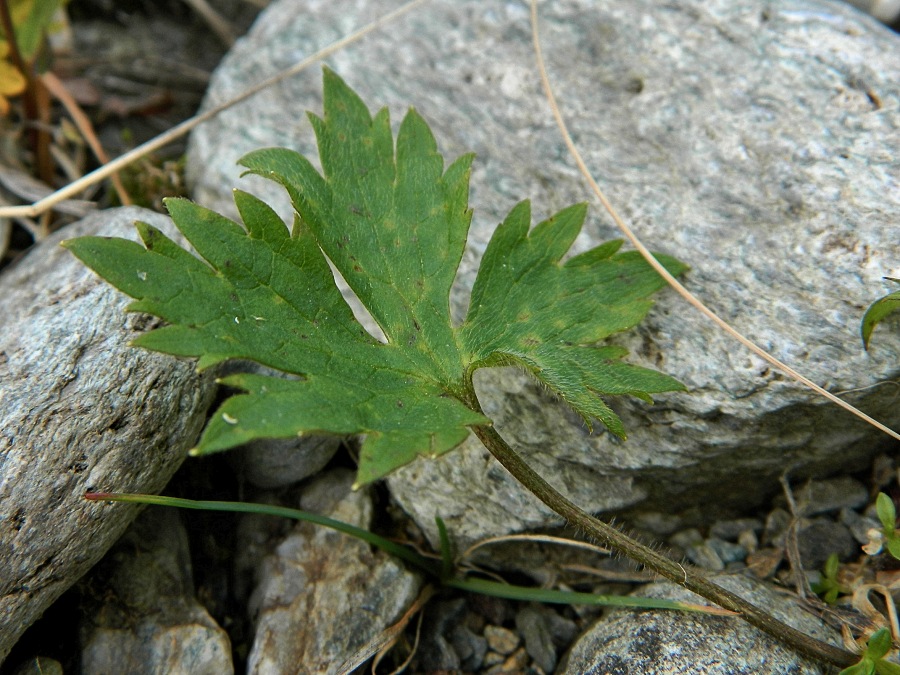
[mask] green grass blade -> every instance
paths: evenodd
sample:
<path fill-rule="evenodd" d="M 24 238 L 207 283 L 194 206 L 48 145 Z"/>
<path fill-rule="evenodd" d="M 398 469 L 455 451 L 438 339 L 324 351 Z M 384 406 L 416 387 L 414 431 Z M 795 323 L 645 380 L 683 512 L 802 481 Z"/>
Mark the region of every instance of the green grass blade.
<path fill-rule="evenodd" d="M 148 504 L 196 510 L 247 513 L 276 516 L 311 523 L 329 528 L 357 538 L 409 563 L 418 569 L 436 577 L 440 574 L 434 562 L 420 555 L 411 549 L 361 528 L 333 519 L 303 510 L 273 505 L 223 501 L 205 501 L 154 495 L 119 493 L 86 493 L 85 498 L 92 501 L 107 501 Z"/>
<path fill-rule="evenodd" d="M 627 596 L 605 595 L 550 589 L 522 587 L 478 578 L 469 578 L 464 580 L 454 579 L 445 580 L 444 585 L 449 587 L 499 598 L 523 601 L 532 601 L 550 604 L 592 605 L 647 609 L 660 609 L 699 612 L 719 615 L 732 613 L 717 607 L 709 607 L 672 600 Z"/>

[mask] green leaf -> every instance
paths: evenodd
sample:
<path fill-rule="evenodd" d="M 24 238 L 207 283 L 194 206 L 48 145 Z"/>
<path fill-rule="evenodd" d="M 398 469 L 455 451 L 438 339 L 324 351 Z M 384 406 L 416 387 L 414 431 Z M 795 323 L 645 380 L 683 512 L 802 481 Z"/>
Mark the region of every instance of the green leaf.
<path fill-rule="evenodd" d="M 876 500 L 876 512 L 881 523 L 886 537 L 894 532 L 896 521 L 896 512 L 894 503 L 892 498 L 885 493 L 880 492 Z"/>
<path fill-rule="evenodd" d="M 884 657 L 890 650 L 892 646 L 892 641 L 890 633 L 886 628 L 880 628 L 872 634 L 868 642 L 867 655 L 874 660 L 878 660 Z"/>
<path fill-rule="evenodd" d="M 620 420 L 596 394 L 631 394 L 649 401 L 649 394 L 683 388 L 680 383 L 663 374 L 619 362 L 625 351 L 616 347 L 595 348 L 595 343 L 615 333 L 635 326 L 652 306 L 648 297 L 664 283 L 636 252 L 614 255 L 621 242 L 612 242 L 564 262 L 559 262 L 580 231 L 587 208 L 583 204 L 569 207 L 529 231 L 531 219 L 529 202 L 521 202 L 495 232 L 485 252 L 473 290 L 469 313 L 459 332 L 471 366 L 515 363 L 528 369 L 580 413 L 588 424 L 596 417 L 618 436 L 626 436 Z M 658 256 L 675 275 L 687 267 L 666 256 Z"/>
<path fill-rule="evenodd" d="M 884 657 L 888 655 L 893 647 L 891 635 L 888 629 L 882 628 L 873 633 L 869 639 L 859 662 L 841 671 L 839 675 L 886 675 L 900 675 L 900 665 L 884 660 Z"/>
<path fill-rule="evenodd" d="M 257 514 L 291 519 L 315 524 L 343 533 L 370 544 L 408 563 L 422 572 L 437 577 L 439 573 L 434 561 L 421 555 L 412 548 L 395 542 L 356 526 L 315 513 L 277 505 L 246 502 L 214 501 L 198 500 L 147 494 L 89 492 L 84 495 L 85 499 L 92 501 L 117 502 L 145 504 L 194 510 Z"/>
<path fill-rule="evenodd" d="M 63 0 L 19 0 L 18 2 L 12 1 L 10 9 L 12 14 L 18 48 L 24 59 L 30 62 L 36 55 L 39 48 L 52 21 L 55 12 L 63 4 Z"/>
<path fill-rule="evenodd" d="M 449 579 L 453 569 L 453 563 L 452 546 L 446 526 L 442 518 L 435 516 L 436 525 L 438 530 L 440 542 L 441 566 L 441 580 Z"/>
<path fill-rule="evenodd" d="M 832 553 L 826 561 L 824 568 L 824 577 L 830 579 L 835 579 L 839 570 L 839 559 L 836 553 Z"/>
<path fill-rule="evenodd" d="M 868 350 L 870 338 L 875 326 L 889 315 L 900 310 L 900 290 L 879 299 L 870 306 L 864 315 L 861 326 L 861 333 L 864 346 Z M 900 284 L 900 280 L 887 277 L 890 280 Z"/>
<path fill-rule="evenodd" d="M 900 560 L 900 538 L 896 534 L 887 538 L 885 545 L 888 551 L 895 559 Z"/>
<path fill-rule="evenodd" d="M 134 300 L 128 309 L 156 315 L 171 324 L 140 336 L 135 345 L 167 353 L 198 358 L 202 369 L 229 359 L 248 359 L 287 373 L 288 378 L 236 373 L 221 381 L 244 392 L 227 399 L 209 422 L 195 453 L 220 451 L 259 437 L 287 437 L 302 433 L 364 434 L 357 484 L 376 480 L 421 455 L 436 456 L 463 442 L 470 426 L 491 423 L 481 414 L 470 379 L 476 368 L 508 364 L 523 366 L 575 408 L 589 423 L 596 418 L 623 437 L 622 423 L 599 396 L 624 393 L 649 401 L 651 394 L 684 388 L 671 377 L 621 362 L 626 350 L 596 343 L 639 322 L 651 306 L 649 297 L 665 283 L 636 253 L 619 253 L 616 241 L 562 261 L 583 223 L 586 206 L 569 207 L 530 230 L 530 206 L 524 201 L 499 226 L 486 251 L 473 291 L 471 308 L 463 325 L 452 326 L 448 298 L 462 255 L 471 218 L 467 191 L 472 155 L 460 157 L 446 168 L 427 124 L 413 109 L 405 116 L 394 144 L 387 110 L 372 116 L 357 95 L 334 73 L 324 71 L 324 117 L 309 115 L 319 144 L 322 174 L 303 156 L 285 149 L 264 149 L 240 160 L 250 172 L 278 181 L 287 189 L 298 215 L 290 232 L 270 207 L 240 190 L 234 196 L 245 227 L 183 199 L 166 201 L 173 220 L 201 258 L 197 258 L 148 225 L 137 226 L 144 246 L 119 239 L 82 238 L 65 243 L 76 256 Z M 375 339 L 359 325 L 335 284 L 328 262 L 335 266 L 384 332 L 386 344 Z M 659 257 L 676 274 L 687 268 L 670 257 Z"/>
<path fill-rule="evenodd" d="M 835 554 L 831 554 L 827 560 L 824 567 L 822 577 L 819 581 L 812 584 L 811 587 L 813 591 L 821 596 L 824 602 L 828 604 L 835 604 L 840 594 L 849 593 L 849 589 L 839 583 L 837 579 L 837 575 L 839 570 L 839 557 Z"/>
<path fill-rule="evenodd" d="M 869 657 L 863 657 L 859 662 L 847 668 L 840 671 L 839 675 L 874 675 L 875 671 L 875 664 Z"/>

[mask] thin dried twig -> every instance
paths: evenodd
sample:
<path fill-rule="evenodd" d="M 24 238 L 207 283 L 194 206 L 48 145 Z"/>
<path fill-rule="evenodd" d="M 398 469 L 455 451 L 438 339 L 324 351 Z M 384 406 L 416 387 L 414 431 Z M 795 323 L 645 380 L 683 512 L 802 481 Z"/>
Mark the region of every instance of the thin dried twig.
<path fill-rule="evenodd" d="M 792 574 L 796 593 L 802 599 L 807 597 L 809 590 L 802 563 L 802 559 L 799 551 L 798 532 L 798 527 L 801 516 L 801 510 L 798 506 L 788 479 L 787 472 L 778 477 L 791 514 L 791 520 L 785 534 L 785 550 Z"/>
<path fill-rule="evenodd" d="M 560 109 L 548 77 L 539 38 L 537 15 L 537 0 L 531 0 L 531 14 L 533 41 L 538 68 L 545 94 L 565 144 L 583 176 L 604 208 L 625 236 L 655 270 L 692 306 L 712 321 L 720 328 L 766 362 L 830 401 L 846 410 L 895 439 L 900 440 L 900 434 L 847 402 L 839 398 L 761 348 L 726 322 L 683 286 L 652 254 L 623 220 L 596 182 L 572 139 Z"/>
<path fill-rule="evenodd" d="M 427 603 L 437 590 L 430 584 L 424 587 L 416 599 L 399 620 L 382 631 L 365 645 L 347 658 L 338 668 L 336 672 L 345 673 L 351 673 L 371 658 L 376 656 L 378 661 L 397 641 L 411 620 Z"/>
<path fill-rule="evenodd" d="M 271 86 L 306 69 L 311 65 L 344 48 L 368 34 L 386 25 L 428 0 L 412 0 L 397 9 L 386 14 L 358 30 L 303 59 L 294 65 L 248 89 L 239 95 L 224 103 L 179 124 L 168 131 L 130 151 L 34 204 L 6 207 L 0 207 L 0 217 L 34 217 L 52 209 L 58 203 L 113 174 L 129 164 L 153 152 L 179 138 L 200 124 Z"/>
<path fill-rule="evenodd" d="M 459 561 L 464 560 L 472 556 L 475 551 L 486 545 L 513 542 L 542 543 L 579 548 L 603 555 L 608 555 L 612 553 L 607 549 L 588 542 L 547 535 L 513 534 L 486 538 L 475 543 L 456 557 Z"/>
<path fill-rule="evenodd" d="M 48 71 L 40 76 L 41 80 L 48 90 L 65 108 L 71 117 L 73 122 L 100 163 L 105 164 L 109 162 L 109 158 L 94 131 L 93 126 L 78 104 L 68 91 L 63 83 L 53 73 Z M 133 204 L 117 172 L 111 176 L 111 181 L 122 205 L 129 205 Z"/>
<path fill-rule="evenodd" d="M 227 47 L 231 47 L 234 43 L 236 39 L 234 31 L 229 23 L 205 0 L 184 0 L 207 24 L 210 28 Z"/>

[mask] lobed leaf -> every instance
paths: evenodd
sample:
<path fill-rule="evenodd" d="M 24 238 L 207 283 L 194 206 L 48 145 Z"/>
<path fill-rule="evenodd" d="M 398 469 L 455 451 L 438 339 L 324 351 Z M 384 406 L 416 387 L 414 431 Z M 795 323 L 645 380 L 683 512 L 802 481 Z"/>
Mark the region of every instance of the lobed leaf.
<path fill-rule="evenodd" d="M 183 199 L 166 201 L 173 221 L 198 253 L 196 257 L 149 225 L 137 224 L 143 245 L 120 239 L 83 238 L 65 242 L 75 256 L 134 299 L 128 310 L 152 313 L 170 324 L 138 337 L 136 346 L 198 359 L 204 369 L 228 359 L 248 359 L 288 374 L 284 377 L 237 373 L 221 381 L 244 392 L 227 399 L 210 421 L 195 452 L 220 451 L 259 437 L 285 437 L 305 433 L 364 434 L 357 483 L 374 481 L 421 455 L 436 456 L 462 443 L 471 425 L 488 424 L 474 397 L 470 378 L 476 368 L 515 363 L 526 368 L 578 411 L 588 423 L 597 418 L 622 437 L 622 423 L 599 395 L 628 394 L 650 401 L 650 394 L 683 388 L 664 374 L 623 363 L 624 349 L 597 343 L 640 322 L 652 304 L 649 297 L 665 283 L 636 253 L 617 253 L 622 242 L 610 242 L 566 261 L 562 260 L 582 227 L 586 206 L 574 205 L 532 228 L 529 202 L 520 203 L 499 226 L 487 248 L 473 290 L 469 314 L 458 328 L 450 322 L 449 295 L 465 246 L 471 215 L 467 197 L 472 155 L 462 156 L 446 168 L 427 123 L 412 109 L 400 125 L 395 147 L 386 109 L 372 116 L 362 101 L 335 73 L 324 71 L 324 116 L 309 115 L 318 141 L 322 173 L 300 154 L 280 148 L 255 151 L 240 161 L 249 171 L 274 180 L 286 187 L 298 215 L 290 232 L 267 204 L 239 190 L 234 195 L 244 226 Z M 387 344 L 377 341 L 359 325 L 335 284 L 329 260 L 342 275 L 386 335 Z M 674 274 L 687 269 L 672 257 L 659 257 Z"/>
<path fill-rule="evenodd" d="M 580 232 L 586 212 L 585 204 L 571 206 L 529 230 L 531 219 L 528 201 L 518 204 L 498 228 L 486 249 L 472 293 L 469 313 L 459 333 L 472 367 L 514 362 L 528 369 L 582 415 L 588 425 L 596 417 L 618 436 L 626 436 L 620 420 L 597 395 L 602 394 L 631 394 L 649 401 L 649 394 L 681 389 L 682 385 L 666 375 L 618 361 L 627 352 L 617 347 L 595 348 L 597 341 L 636 325 L 652 306 L 648 296 L 665 285 L 663 279 L 635 252 L 615 254 L 622 242 L 609 242 L 562 263 L 561 259 Z M 688 268 L 669 256 L 657 256 L 674 275 Z"/>

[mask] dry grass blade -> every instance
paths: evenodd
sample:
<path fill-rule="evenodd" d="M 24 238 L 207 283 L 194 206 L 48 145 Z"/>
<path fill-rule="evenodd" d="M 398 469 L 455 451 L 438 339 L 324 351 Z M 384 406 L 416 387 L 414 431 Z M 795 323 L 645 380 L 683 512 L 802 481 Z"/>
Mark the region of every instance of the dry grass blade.
<path fill-rule="evenodd" d="M 228 22 L 205 0 L 185 0 L 188 5 L 205 21 L 210 28 L 227 47 L 231 47 L 234 43 L 236 39 L 234 32 Z"/>
<path fill-rule="evenodd" d="M 40 200 L 53 194 L 53 189 L 23 171 L 0 165 L 0 185 L 8 190 L 19 199 Z M 80 218 L 85 216 L 96 208 L 96 204 L 90 201 L 82 200 L 64 200 L 57 203 L 55 211 Z"/>
<path fill-rule="evenodd" d="M 382 657 L 397 641 L 411 620 L 428 602 L 435 592 L 435 588 L 430 584 L 425 586 L 416 599 L 400 619 L 395 623 L 384 630 L 370 642 L 343 662 L 336 671 L 340 673 L 351 673 L 371 658 L 376 656 L 376 660 L 373 664 L 373 671 Z"/>
<path fill-rule="evenodd" d="M 184 135 L 200 124 L 269 87 L 304 70 L 313 64 L 342 49 L 372 32 L 388 24 L 422 4 L 428 0 L 412 0 L 343 38 L 312 54 L 290 67 L 250 88 L 228 101 L 177 125 L 168 131 L 115 159 L 47 197 L 30 205 L 0 207 L 0 217 L 34 217 L 50 210 L 57 204 L 115 173 L 131 163 L 153 152 Z"/>
<path fill-rule="evenodd" d="M 409 654 L 404 661 L 388 675 L 398 675 L 405 672 L 418 650 L 419 643 L 421 636 L 421 629 L 424 617 L 424 611 L 419 611 L 416 626 L 414 641 Z M 391 647 L 387 647 L 372 660 L 371 671 L 372 675 L 377 675 L 377 668 L 382 658 L 388 654 Z"/>
<path fill-rule="evenodd" d="M 44 85 L 57 100 L 65 107 L 76 127 L 93 152 L 97 160 L 102 164 L 108 163 L 109 159 L 97 136 L 89 119 L 68 91 L 65 86 L 53 73 L 48 71 L 40 76 Z M 124 187 L 118 174 L 116 173 L 111 176 L 111 181 L 122 205 L 129 205 L 133 203 Z"/>
<path fill-rule="evenodd" d="M 692 306 L 713 321 L 716 325 L 770 365 L 895 439 L 900 441 L 900 434 L 847 402 L 839 398 L 761 348 L 726 322 L 689 291 L 661 265 L 620 216 L 594 179 L 570 135 L 550 83 L 543 57 L 538 30 L 537 9 L 537 0 L 531 0 L 531 16 L 533 43 L 538 69 L 546 97 L 567 148 L 594 193 L 612 219 L 625 236 L 655 270 Z"/>
<path fill-rule="evenodd" d="M 457 558 L 461 561 L 471 557 L 476 550 L 487 545 L 514 542 L 543 543 L 578 548 L 594 552 L 603 555 L 610 555 L 611 553 L 608 549 L 586 542 L 547 535 L 514 534 L 492 537 L 478 541 L 460 554 Z"/>
<path fill-rule="evenodd" d="M 897 609 L 892 596 L 892 589 L 880 584 L 866 584 L 855 588 L 852 598 L 852 606 L 863 615 L 873 622 L 875 628 L 887 627 L 891 630 L 892 641 L 897 642 L 900 638 L 900 621 L 897 614 Z M 877 608 L 870 598 L 872 592 L 882 595 L 884 604 L 884 609 Z"/>
<path fill-rule="evenodd" d="M 791 518 L 786 531 L 784 548 L 792 574 L 797 596 L 802 599 L 807 597 L 809 591 L 807 579 L 805 575 L 799 548 L 798 535 L 798 526 L 801 516 L 801 511 L 798 507 L 786 473 L 782 473 L 779 479 L 783 493 L 788 505 Z"/>

